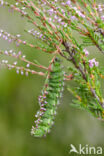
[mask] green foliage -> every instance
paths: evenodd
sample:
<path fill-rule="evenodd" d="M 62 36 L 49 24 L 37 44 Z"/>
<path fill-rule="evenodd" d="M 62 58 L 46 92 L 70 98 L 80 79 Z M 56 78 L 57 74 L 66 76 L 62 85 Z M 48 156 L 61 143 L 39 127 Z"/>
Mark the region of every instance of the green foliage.
<path fill-rule="evenodd" d="M 71 105 L 76 108 L 86 110 L 91 113 L 91 114 L 97 118 L 103 118 L 104 116 L 103 117 L 104 112 L 102 107 L 99 103 L 97 99 L 93 96 L 92 95 L 96 93 L 98 97 L 99 97 L 101 101 L 103 100 L 102 97 L 100 82 L 100 79 L 96 73 L 96 67 L 93 71 L 93 75 L 90 75 L 90 70 L 89 73 L 87 75 L 87 84 L 86 82 L 82 80 L 81 75 L 81 74 L 77 72 L 73 72 L 74 76 L 74 80 L 76 83 L 76 88 L 75 86 L 72 90 L 69 86 L 68 89 L 76 98 Z M 93 88 L 94 90 L 92 93 Z M 71 70 L 70 67 L 69 70 Z M 77 85 L 78 84 L 80 85 Z"/>

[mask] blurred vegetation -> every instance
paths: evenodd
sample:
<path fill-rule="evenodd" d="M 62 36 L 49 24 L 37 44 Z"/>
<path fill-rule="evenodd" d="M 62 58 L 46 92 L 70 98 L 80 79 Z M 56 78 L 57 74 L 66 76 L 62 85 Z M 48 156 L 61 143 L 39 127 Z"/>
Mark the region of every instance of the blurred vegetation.
<path fill-rule="evenodd" d="M 42 77 L 30 75 L 28 77 L 17 75 L 15 71 L 10 71 L 6 69 L 1 69 L 0 72 L 0 156 L 60 156 L 65 156 L 69 155 L 70 143 L 77 147 L 79 143 L 80 144 L 84 145 L 88 144 L 92 146 L 99 146 L 104 147 L 104 123 L 95 119 L 87 113 L 80 110 L 77 110 L 71 107 L 70 104 L 72 100 L 72 95 L 68 92 L 66 86 L 64 91 L 62 100 L 60 100 L 60 105 L 58 109 L 58 113 L 55 120 L 55 124 L 50 134 L 45 138 L 35 138 L 30 135 L 30 129 L 33 124 L 34 120 L 34 116 L 39 108 L 37 99 L 40 92 L 44 83 L 44 79 Z M 21 18 L 17 13 L 8 13 L 8 9 L 0 8 L 0 28 L 5 30 L 8 32 L 15 34 L 22 34 L 23 38 L 26 38 L 32 42 L 36 42 L 32 38 L 32 37 L 24 32 L 24 29 L 28 29 L 32 27 L 32 25 L 28 23 L 25 19 Z M 46 54 L 41 52 L 41 53 L 31 48 L 26 47 L 22 46 L 18 47 L 14 46 L 14 44 L 10 44 L 6 41 L 0 39 L 0 49 L 15 49 L 16 51 L 21 50 L 26 54 L 28 58 L 32 59 L 36 59 L 43 64 L 47 65 L 51 57 Z M 104 64 L 102 55 L 93 47 L 89 49 L 91 53 L 91 58 L 96 56 L 99 61 L 102 67 Z M 73 82 L 69 82 L 70 85 L 73 85 Z"/>

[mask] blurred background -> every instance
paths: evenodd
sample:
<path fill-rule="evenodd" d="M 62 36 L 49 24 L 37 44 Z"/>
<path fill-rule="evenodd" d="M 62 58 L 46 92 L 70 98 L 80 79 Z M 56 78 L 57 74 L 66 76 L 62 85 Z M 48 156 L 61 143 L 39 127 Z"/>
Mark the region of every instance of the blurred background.
<path fill-rule="evenodd" d="M 0 74 L 0 156 L 65 156 L 69 155 L 70 144 L 74 144 L 77 148 L 79 144 L 93 146 L 97 147 L 98 146 L 104 147 L 104 122 L 99 121 L 93 118 L 89 113 L 79 110 L 75 109 L 70 106 L 71 100 L 72 102 L 73 97 L 67 90 L 66 85 L 63 95 L 62 100 L 60 100 L 60 104 L 53 128 L 52 129 L 50 134 L 45 138 L 34 138 L 30 133 L 31 128 L 34 123 L 34 116 L 39 108 L 38 101 L 38 97 L 44 83 L 44 79 L 40 76 L 30 74 L 28 77 L 19 75 L 17 75 L 15 70 L 0 69 Z M 12 13 L 6 8 L 0 7 L 0 28 L 10 33 L 15 34 L 22 34 L 22 38 L 30 40 L 33 44 L 35 41 L 31 36 L 24 32 L 24 29 L 31 29 L 32 25 L 28 23 L 25 19 L 19 16 L 16 12 Z M 47 54 L 41 53 L 31 48 L 25 46 L 21 46 L 17 47 L 12 42 L 11 44 L 1 38 L 0 41 L 0 49 L 5 50 L 16 49 L 14 50 L 18 52 L 20 50 L 31 60 L 36 59 L 44 65 L 48 65 L 50 58 Z M 89 49 L 91 53 L 90 58 L 97 57 L 97 59 L 100 63 L 100 67 L 104 65 L 104 63 L 102 54 L 98 52 L 98 50 L 93 47 Z M 72 81 L 68 85 L 73 86 Z M 0 59 L 2 59 L 2 56 L 0 56 Z M 9 0 L 8 2 L 13 2 Z M 63 61 L 64 65 L 66 63 Z M 102 81 L 102 87 L 103 83 Z M 102 91 L 103 91 L 103 86 Z"/>

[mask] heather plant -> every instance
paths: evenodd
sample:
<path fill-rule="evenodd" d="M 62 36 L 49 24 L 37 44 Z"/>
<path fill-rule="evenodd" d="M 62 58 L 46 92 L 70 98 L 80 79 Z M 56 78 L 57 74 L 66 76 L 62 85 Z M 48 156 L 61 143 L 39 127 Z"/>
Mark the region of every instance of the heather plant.
<path fill-rule="evenodd" d="M 90 53 L 91 52 L 87 49 L 91 46 L 96 47 L 100 53 L 104 54 L 104 17 L 103 13 L 104 9 L 104 5 L 99 3 L 95 0 L 32 0 L 23 0 L 25 1 L 17 0 L 12 4 L 2 0 L 0 0 L 0 7 L 8 7 L 11 12 L 17 12 L 29 22 L 33 25 L 33 28 L 29 30 L 25 30 L 25 32 L 30 34 L 35 40 L 34 44 L 32 44 L 27 40 L 22 40 L 20 34 L 14 35 L 7 32 L 1 29 L 0 31 L 0 35 L 4 40 L 8 40 L 9 43 L 14 42 L 18 46 L 22 44 L 27 46 L 33 48 L 33 51 L 37 50 L 41 52 L 47 53 L 47 54 L 52 56 L 48 67 L 46 67 L 33 58 L 33 61 L 28 60 L 28 59 L 21 51 L 17 52 L 10 50 L 0 50 L 0 55 L 6 56 L 1 60 L 0 65 L 2 67 L 6 67 L 9 69 L 15 69 L 17 74 L 25 75 L 28 76 L 28 74 L 36 74 L 45 77 L 45 82 L 40 96 L 39 97 L 39 104 L 40 108 L 35 117 L 36 117 L 35 124 L 32 128 L 31 132 L 34 136 L 39 137 L 45 136 L 50 130 L 53 124 L 59 102 L 59 100 L 62 96 L 62 92 L 64 88 L 64 84 L 66 84 L 68 91 L 75 97 L 73 100 L 71 105 L 76 108 L 85 110 L 91 113 L 95 117 L 100 120 L 104 120 L 104 101 L 103 94 L 101 88 L 101 79 L 104 79 L 104 70 L 100 67 L 99 63 L 96 58 L 89 59 Z M 63 61 L 61 60 L 65 60 L 68 65 L 63 67 Z M 75 86 L 70 86 L 71 81 L 75 82 Z M 36 71 L 32 68 L 35 67 L 39 68 L 40 71 Z M 9 61 L 9 57 L 12 57 L 13 62 Z M 21 66 L 20 62 L 24 62 L 23 66 Z"/>

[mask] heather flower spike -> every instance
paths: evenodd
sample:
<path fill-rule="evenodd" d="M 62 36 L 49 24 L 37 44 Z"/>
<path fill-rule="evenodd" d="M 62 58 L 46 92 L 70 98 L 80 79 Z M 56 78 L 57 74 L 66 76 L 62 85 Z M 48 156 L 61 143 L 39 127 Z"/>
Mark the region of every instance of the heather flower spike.
<path fill-rule="evenodd" d="M 0 37 L 10 43 L 13 43 L 17 46 L 23 45 L 26 46 L 31 47 L 34 51 L 38 49 L 38 51 L 50 54 L 52 55 L 52 60 L 50 60 L 49 65 L 46 67 L 37 61 L 30 61 L 26 55 L 25 56 L 21 50 L 17 52 L 12 49 L 8 50 L 0 50 L 0 55 L 4 57 L 0 62 L 0 67 L 4 66 L 10 69 L 15 69 L 17 74 L 25 75 L 28 76 L 28 74 L 35 74 L 46 77 L 46 79 L 41 95 L 39 99 L 40 110 L 37 112 L 35 124 L 32 128 L 31 132 L 34 136 L 39 137 L 45 136 L 50 131 L 52 126 L 54 122 L 54 117 L 56 114 L 56 109 L 63 90 L 64 83 L 68 80 L 67 89 L 76 97 L 73 100 L 72 106 L 85 110 L 89 112 L 95 117 L 100 120 L 104 120 L 104 99 L 101 90 L 101 85 L 100 78 L 104 79 L 104 70 L 101 69 L 99 63 L 96 58 L 90 58 L 90 50 L 88 50 L 88 47 L 93 46 L 98 49 L 98 52 L 104 54 L 104 4 L 99 3 L 95 0 L 34 0 L 36 1 L 28 0 L 16 0 L 14 5 L 8 2 L 0 0 L 0 7 L 8 8 L 10 13 L 17 12 L 21 16 L 28 20 L 26 21 L 31 23 L 33 27 L 29 30 L 25 30 L 25 32 L 32 36 L 34 40 L 34 44 L 27 40 L 22 40 L 20 34 L 15 35 L 11 34 L 2 28 L 0 30 Z M 67 64 L 69 63 L 68 67 L 61 68 L 63 63 L 61 60 L 62 58 L 66 60 Z M 76 87 L 70 88 L 70 81 L 74 81 L 76 83 Z M 9 57 L 14 58 L 14 62 L 9 62 Z M 33 68 L 36 67 L 40 70 L 37 71 Z M 71 61 L 72 66 L 69 65 Z M 23 63 L 23 66 L 20 65 Z"/>

